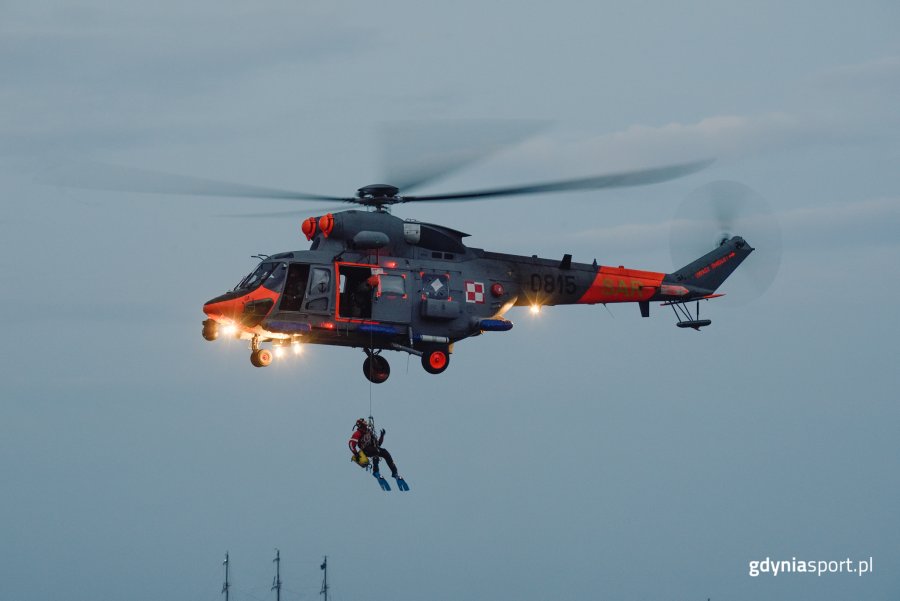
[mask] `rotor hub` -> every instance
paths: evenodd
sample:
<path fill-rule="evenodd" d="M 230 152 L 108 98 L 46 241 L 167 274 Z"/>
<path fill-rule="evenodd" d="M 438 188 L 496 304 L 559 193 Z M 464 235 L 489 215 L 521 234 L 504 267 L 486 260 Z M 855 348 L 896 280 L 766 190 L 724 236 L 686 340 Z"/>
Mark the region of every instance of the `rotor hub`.
<path fill-rule="evenodd" d="M 388 200 L 396 198 L 399 190 L 396 186 L 385 184 L 373 184 L 359 188 L 356 196 L 362 200 Z"/>

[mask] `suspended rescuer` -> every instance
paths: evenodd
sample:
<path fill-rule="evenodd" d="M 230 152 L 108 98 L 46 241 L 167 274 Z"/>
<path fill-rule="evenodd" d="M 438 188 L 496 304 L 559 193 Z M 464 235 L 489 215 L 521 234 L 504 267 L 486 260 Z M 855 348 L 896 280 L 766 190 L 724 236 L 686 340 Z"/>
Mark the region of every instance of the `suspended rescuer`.
<path fill-rule="evenodd" d="M 368 466 L 370 457 L 372 461 L 373 476 L 380 477 L 379 462 L 381 458 L 385 460 L 390 470 L 393 478 L 402 479 L 399 473 L 390 453 L 381 447 L 385 434 L 385 430 L 381 428 L 379 437 L 376 439 L 368 422 L 360 417 L 356 422 L 353 433 L 348 441 L 349 447 L 353 455 L 351 460 L 364 468 Z"/>

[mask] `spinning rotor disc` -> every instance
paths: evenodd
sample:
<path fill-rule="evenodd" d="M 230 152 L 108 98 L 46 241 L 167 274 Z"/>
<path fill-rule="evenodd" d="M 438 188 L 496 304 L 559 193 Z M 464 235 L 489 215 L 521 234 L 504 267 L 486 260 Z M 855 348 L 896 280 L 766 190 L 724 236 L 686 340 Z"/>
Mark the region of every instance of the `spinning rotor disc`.
<path fill-rule="evenodd" d="M 762 296 L 775 280 L 780 265 L 782 252 L 782 235 L 780 226 L 771 208 L 762 196 L 744 184 L 724 180 L 709 183 L 693 191 L 681 203 L 672 222 L 670 232 L 670 250 L 676 270 L 717 247 L 722 241 L 738 235 L 744 238 L 755 250 L 723 285 L 722 290 L 727 293 L 723 305 L 742 306 Z"/>

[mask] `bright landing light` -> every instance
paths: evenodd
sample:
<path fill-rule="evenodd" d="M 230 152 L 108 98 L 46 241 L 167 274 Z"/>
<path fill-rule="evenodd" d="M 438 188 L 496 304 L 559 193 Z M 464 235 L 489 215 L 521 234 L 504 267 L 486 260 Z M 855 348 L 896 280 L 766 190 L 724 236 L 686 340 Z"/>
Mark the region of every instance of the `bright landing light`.
<path fill-rule="evenodd" d="M 228 325 L 223 326 L 222 331 L 225 336 L 233 336 L 237 332 L 237 328 L 232 324 L 228 324 Z"/>
<path fill-rule="evenodd" d="M 532 315 L 536 315 L 540 313 L 541 311 L 541 306 L 537 304 L 534 304 L 530 306 L 530 311 Z"/>
<path fill-rule="evenodd" d="M 283 346 L 274 346 L 274 351 L 276 358 L 282 358 L 285 354 L 285 350 Z"/>
<path fill-rule="evenodd" d="M 298 355 L 302 353 L 303 349 L 301 343 L 297 342 L 295 342 L 291 344 L 293 351 L 294 355 Z"/>

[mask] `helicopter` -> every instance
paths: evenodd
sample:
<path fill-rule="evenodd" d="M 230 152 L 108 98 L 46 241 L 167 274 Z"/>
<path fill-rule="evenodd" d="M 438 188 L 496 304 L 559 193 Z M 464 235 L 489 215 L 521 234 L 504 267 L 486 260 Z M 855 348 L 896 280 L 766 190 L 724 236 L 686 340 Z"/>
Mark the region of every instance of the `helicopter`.
<path fill-rule="evenodd" d="M 711 250 L 704 246 L 701 256 L 689 255 L 682 267 L 670 273 L 574 262 L 570 253 L 557 258 L 505 254 L 465 245 L 467 234 L 446 226 L 393 216 L 390 208 L 401 203 L 466 200 L 655 184 L 690 175 L 710 165 L 710 159 L 583 178 L 461 192 L 425 195 L 406 194 L 411 189 L 486 154 L 457 153 L 451 161 L 427 156 L 393 184 L 367 184 L 350 197 L 319 195 L 106 165 L 85 184 L 84 167 L 79 167 L 74 176 L 55 174 L 47 182 L 72 187 L 143 192 L 346 203 L 359 207 L 307 217 L 300 228 L 310 248 L 257 256 L 259 264 L 232 289 L 203 303 L 202 337 L 208 341 L 231 337 L 249 341 L 250 363 L 259 368 L 271 365 L 274 358 L 309 343 L 357 348 L 366 354 L 361 370 L 371 383 L 385 383 L 391 372 L 384 351 L 396 351 L 418 356 L 426 373 L 439 374 L 447 369 L 456 343 L 471 337 L 509 331 L 514 324 L 504 316 L 512 307 L 529 307 L 535 313 L 545 306 L 584 304 L 634 303 L 644 318 L 649 317 L 651 302 L 673 308 L 677 327 L 699 331 L 712 322 L 699 316 L 699 302 L 720 297 L 719 287 L 755 249 L 743 238 L 723 226 Z M 736 195 L 732 187 L 724 195 Z"/>
<path fill-rule="evenodd" d="M 366 355 L 362 372 L 373 384 L 387 381 L 391 368 L 382 351 L 391 350 L 417 355 L 427 373 L 440 374 L 448 368 L 455 343 L 470 337 L 513 329 L 505 314 L 512 308 L 579 304 L 636 303 L 643 317 L 649 317 L 651 301 L 675 308 L 678 327 L 698 330 L 712 323 L 699 317 L 699 301 L 718 297 L 717 288 L 755 250 L 739 235 L 723 237 L 714 249 L 671 273 L 573 262 L 570 254 L 554 259 L 499 253 L 465 245 L 467 234 L 445 226 L 396 217 L 388 209 L 396 203 L 478 198 L 575 189 L 656 183 L 691 173 L 707 165 L 704 161 L 585 179 L 522 187 L 425 196 L 403 196 L 395 185 L 377 184 L 360 187 L 354 197 L 339 199 L 361 205 L 369 210 L 348 210 L 306 218 L 301 227 L 310 249 L 261 256 L 259 265 L 232 290 L 205 302 L 202 336 L 211 342 L 224 334 L 250 341 L 250 362 L 263 368 L 292 346 L 309 343 L 361 348 Z M 340 200 L 303 194 L 302 200 Z"/>

